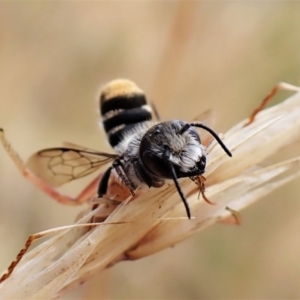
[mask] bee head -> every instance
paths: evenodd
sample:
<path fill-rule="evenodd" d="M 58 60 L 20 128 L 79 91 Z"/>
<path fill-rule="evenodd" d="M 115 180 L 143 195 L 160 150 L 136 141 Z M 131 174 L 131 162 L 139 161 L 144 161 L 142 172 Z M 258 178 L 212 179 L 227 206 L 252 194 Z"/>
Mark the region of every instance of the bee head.
<path fill-rule="evenodd" d="M 173 121 L 163 122 L 152 127 L 148 131 L 141 140 L 139 151 L 141 162 L 148 172 L 157 177 L 168 179 L 173 179 L 174 183 L 187 211 L 188 218 L 191 218 L 190 210 L 186 199 L 180 187 L 177 179 L 181 177 L 191 177 L 200 175 L 204 173 L 206 164 L 206 154 L 198 134 L 195 127 L 199 127 L 204 129 L 211 133 L 226 153 L 232 157 L 231 153 L 212 129 L 200 123 L 187 123 L 182 121 L 174 120 Z"/>
<path fill-rule="evenodd" d="M 199 136 L 194 127 L 189 126 L 185 129 L 188 123 L 174 119 L 173 121 L 163 122 L 152 127 L 144 136 L 141 141 L 139 150 L 141 160 L 146 169 L 152 174 L 158 177 L 168 179 L 173 179 L 172 171 L 169 164 L 171 164 L 175 172 L 177 178 L 194 176 L 204 174 L 206 163 L 206 155 Z"/>

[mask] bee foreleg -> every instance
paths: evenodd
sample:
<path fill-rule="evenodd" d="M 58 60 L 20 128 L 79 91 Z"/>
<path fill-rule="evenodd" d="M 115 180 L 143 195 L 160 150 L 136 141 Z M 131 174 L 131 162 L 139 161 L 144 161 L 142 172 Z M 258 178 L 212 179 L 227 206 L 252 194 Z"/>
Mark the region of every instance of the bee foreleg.
<path fill-rule="evenodd" d="M 116 171 L 117 174 L 125 185 L 129 190 L 131 192 L 132 196 L 135 196 L 134 187 L 132 183 L 126 174 L 124 170 L 123 164 L 122 163 L 120 159 L 118 159 L 114 161 L 113 166 Z"/>
<path fill-rule="evenodd" d="M 205 184 L 206 178 L 204 176 L 200 175 L 197 179 L 199 187 L 199 192 L 198 199 L 201 193 L 203 200 L 212 205 L 216 204 L 212 202 L 206 197 L 205 192 Z"/>

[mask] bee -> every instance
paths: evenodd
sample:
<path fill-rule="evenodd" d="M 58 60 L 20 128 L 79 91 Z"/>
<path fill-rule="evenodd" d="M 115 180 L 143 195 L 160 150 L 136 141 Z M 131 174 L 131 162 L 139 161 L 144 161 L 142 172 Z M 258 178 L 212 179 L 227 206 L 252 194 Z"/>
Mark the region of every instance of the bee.
<path fill-rule="evenodd" d="M 168 179 L 173 180 L 186 209 L 187 215 L 191 219 L 189 206 L 178 182 L 179 178 L 189 177 L 193 178 L 201 175 L 205 172 L 206 162 L 206 155 L 204 147 L 201 143 L 200 137 L 195 127 L 203 128 L 213 135 L 225 152 L 231 157 L 231 153 L 212 129 L 200 123 L 189 123 L 179 120 L 174 120 L 156 123 L 152 119 L 153 113 L 152 108 L 148 103 L 144 93 L 134 82 L 127 80 L 114 80 L 103 87 L 100 96 L 100 107 L 103 125 L 110 144 L 119 156 L 105 172 L 99 184 L 98 195 L 100 197 L 106 194 L 110 175 L 113 170 L 134 196 L 135 190 L 144 186 L 158 188 L 163 186 Z"/>
<path fill-rule="evenodd" d="M 101 89 L 99 102 L 103 126 L 110 144 L 114 150 L 115 154 L 105 153 L 68 143 L 66 147 L 50 148 L 39 151 L 31 156 L 25 165 L 6 141 L 2 130 L 0 137 L 3 145 L 23 174 L 26 177 L 41 189 L 60 202 L 73 205 L 82 203 L 89 198 L 97 188 L 97 197 L 101 198 L 107 194 L 110 179 L 112 174 L 134 195 L 137 189 L 162 187 L 167 180 L 172 180 L 185 207 L 188 218 L 192 218 L 187 200 L 180 187 L 178 179 L 188 177 L 193 180 L 205 173 L 206 161 L 206 152 L 196 128 L 201 128 L 207 131 L 212 135 L 230 158 L 231 153 L 215 132 L 210 128 L 199 122 L 188 123 L 181 120 L 162 121 L 154 120 L 157 115 L 156 109 L 150 105 L 143 91 L 132 80 L 118 79 L 110 82 Z M 97 170 L 104 165 L 111 163 L 101 178 L 97 176 L 77 198 L 73 199 L 67 196 L 58 194 L 53 188 L 68 182 L 85 176 Z"/>

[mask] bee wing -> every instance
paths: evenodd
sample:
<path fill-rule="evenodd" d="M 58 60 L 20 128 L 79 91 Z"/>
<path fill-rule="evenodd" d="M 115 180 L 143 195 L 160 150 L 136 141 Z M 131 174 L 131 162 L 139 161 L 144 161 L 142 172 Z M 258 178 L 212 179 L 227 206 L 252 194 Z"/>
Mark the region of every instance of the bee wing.
<path fill-rule="evenodd" d="M 102 166 L 112 161 L 118 157 L 118 155 L 105 153 L 91 150 L 85 150 L 78 146 L 72 148 L 66 147 L 50 148 L 39 151 L 31 156 L 28 160 L 26 164 L 27 167 L 40 178 L 51 185 L 56 187 L 68 182 L 85 176 L 97 170 Z"/>
<path fill-rule="evenodd" d="M 65 141 L 61 144 L 63 144 L 63 147 L 68 148 L 70 148 L 74 150 L 75 149 L 85 151 L 96 153 L 100 151 L 92 149 L 91 149 L 74 143 L 66 141 Z"/>

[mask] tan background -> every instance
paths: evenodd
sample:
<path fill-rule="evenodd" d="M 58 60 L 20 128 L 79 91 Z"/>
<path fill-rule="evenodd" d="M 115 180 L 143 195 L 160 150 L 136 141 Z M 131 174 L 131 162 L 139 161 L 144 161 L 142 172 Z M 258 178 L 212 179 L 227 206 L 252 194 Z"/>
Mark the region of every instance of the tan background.
<path fill-rule="evenodd" d="M 61 141 L 67 140 L 93 148 L 110 151 L 103 133 L 98 127 L 98 110 L 96 96 L 100 85 L 118 76 L 135 80 L 156 103 L 160 113 L 165 119 L 178 118 L 189 120 L 206 108 L 214 108 L 218 113 L 218 130 L 225 130 L 248 114 L 279 80 L 300 85 L 300 4 L 295 2 L 251 1 L 187 2 L 134 1 L 127 2 L 0 2 L 0 124 L 21 156 L 25 158 L 38 149 L 59 145 Z M 215 226 L 173 248 L 139 261 L 122 263 L 106 271 L 82 288 L 63 299 L 88 299 L 102 297 L 112 299 L 164 299 L 269 298 L 300 298 L 300 241 L 299 180 L 273 193 L 269 197 L 243 212 L 243 225 L 239 227 L 221 225 Z M 61 206 L 43 194 L 22 178 L 4 151 L 0 148 L 0 238 L 1 242 L 0 269 L 4 270 L 15 256 L 29 234 L 53 227 L 71 223 L 80 209 Z M 83 184 L 79 182 L 65 188 L 67 192 L 75 194 Z M 288 93 L 281 93 L 276 101 L 283 99 Z"/>

